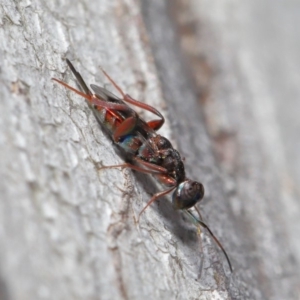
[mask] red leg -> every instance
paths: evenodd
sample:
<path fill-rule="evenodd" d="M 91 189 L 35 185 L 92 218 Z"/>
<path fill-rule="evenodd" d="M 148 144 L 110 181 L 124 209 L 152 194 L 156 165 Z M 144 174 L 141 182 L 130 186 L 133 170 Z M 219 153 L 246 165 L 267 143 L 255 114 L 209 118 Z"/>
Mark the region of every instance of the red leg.
<path fill-rule="evenodd" d="M 147 162 L 143 160 L 138 157 L 135 157 L 134 160 L 135 161 L 140 164 L 150 169 L 159 173 L 163 173 L 163 174 L 167 173 L 167 170 L 164 168 L 158 165 Z"/>
<path fill-rule="evenodd" d="M 124 93 L 123 91 L 109 75 L 101 68 L 101 69 L 104 74 L 113 85 L 119 92 L 123 97 L 123 100 L 133 105 L 141 108 L 151 112 L 161 118 L 160 120 L 153 120 L 149 122 L 148 121 L 148 125 L 154 130 L 157 130 L 164 124 L 165 120 L 161 113 L 158 110 L 151 106 L 147 104 L 141 102 L 134 99 L 129 95 Z"/>
<path fill-rule="evenodd" d="M 131 117 L 126 118 L 119 126 L 118 126 L 113 134 L 113 138 L 116 143 L 121 137 L 130 133 L 135 127 L 137 123 L 137 117 L 135 116 Z"/>
<path fill-rule="evenodd" d="M 163 119 L 164 120 L 158 119 L 160 120 L 152 120 L 148 122 L 147 121 L 148 126 L 154 130 L 155 131 L 159 130 L 162 126 L 163 125 L 165 120 Z"/>
<path fill-rule="evenodd" d="M 137 223 L 138 223 L 141 215 L 148 207 L 150 205 L 159 198 L 164 196 L 169 193 L 177 187 L 175 186 L 174 186 L 169 189 L 155 194 L 153 196 L 142 210 L 139 214 L 138 217 Z"/>
<path fill-rule="evenodd" d="M 122 104 L 113 103 L 102 100 L 91 94 L 86 94 L 70 86 L 64 82 L 57 79 L 56 78 L 52 78 L 52 80 L 53 80 L 64 86 L 69 89 L 88 100 L 92 105 L 94 105 L 102 107 L 106 109 L 124 111 L 130 111 L 131 113 L 131 109 L 127 106 L 128 105 Z"/>
<path fill-rule="evenodd" d="M 159 174 L 155 175 L 155 176 L 158 180 L 162 184 L 166 186 L 175 186 L 177 183 L 175 179 L 166 174 L 161 174 L 161 173 Z"/>
<path fill-rule="evenodd" d="M 131 112 L 131 108 L 124 104 L 120 104 L 108 102 L 100 99 L 93 95 L 91 100 L 90 102 L 94 105 L 102 107 L 108 110 L 126 111 L 127 111 Z"/>
<path fill-rule="evenodd" d="M 59 80 L 55 78 L 50 78 L 53 80 L 66 87 L 66 88 L 71 90 L 79 95 L 83 97 L 90 102 L 91 102 L 92 96 L 93 95 L 87 94 L 86 94 L 70 86 L 64 82 Z"/>
<path fill-rule="evenodd" d="M 129 168 L 142 173 L 152 174 L 153 175 L 158 173 L 152 170 L 142 168 L 129 163 L 125 163 L 123 164 L 116 165 L 104 166 L 97 169 L 100 170 L 105 169 L 122 168 Z"/>
<path fill-rule="evenodd" d="M 136 100 L 131 97 L 130 95 L 126 94 L 127 95 L 123 96 L 123 100 L 131 104 L 146 110 L 151 112 L 161 118 L 162 119 L 157 120 L 153 120 L 148 122 L 147 124 L 154 130 L 158 130 L 164 124 L 165 120 L 161 113 L 153 107 L 149 105 Z"/>
<path fill-rule="evenodd" d="M 125 168 L 130 168 L 140 172 L 153 174 L 154 175 L 160 175 L 158 174 L 165 175 L 167 172 L 168 171 L 164 168 L 160 166 L 146 162 L 136 157 L 135 156 L 134 161 L 146 167 L 147 169 L 128 163 L 120 164 L 119 165 L 105 166 L 98 169 L 112 168 L 116 168 L 120 167 Z"/>

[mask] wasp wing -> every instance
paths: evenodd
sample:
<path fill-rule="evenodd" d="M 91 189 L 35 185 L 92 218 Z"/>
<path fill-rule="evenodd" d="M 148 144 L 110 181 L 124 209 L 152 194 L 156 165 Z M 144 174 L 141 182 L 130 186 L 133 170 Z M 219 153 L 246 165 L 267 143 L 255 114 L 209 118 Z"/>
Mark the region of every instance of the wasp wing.
<path fill-rule="evenodd" d="M 101 98 L 109 102 L 120 103 L 125 104 L 125 102 L 123 101 L 118 97 L 106 89 L 97 85 L 93 84 L 90 85 L 90 86 L 95 93 L 97 95 Z"/>
<path fill-rule="evenodd" d="M 118 112 L 125 118 L 131 115 L 137 116 L 138 120 L 135 130 L 135 134 L 148 145 L 147 146 L 148 150 L 154 153 L 156 152 L 156 148 L 155 150 L 150 142 L 149 144 L 148 138 L 156 135 L 155 131 L 150 127 L 148 125 L 132 108 L 130 108 L 130 112 Z M 121 99 L 106 89 L 97 85 L 93 84 L 89 85 L 94 92 L 94 93 L 102 99 L 109 102 L 118 103 L 123 104 L 129 107 L 126 103 L 126 102 Z"/>

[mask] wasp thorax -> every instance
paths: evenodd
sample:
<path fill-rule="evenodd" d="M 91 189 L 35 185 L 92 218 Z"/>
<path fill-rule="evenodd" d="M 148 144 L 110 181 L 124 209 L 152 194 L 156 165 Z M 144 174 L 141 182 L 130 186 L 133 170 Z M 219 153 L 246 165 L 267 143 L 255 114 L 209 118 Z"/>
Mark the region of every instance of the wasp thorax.
<path fill-rule="evenodd" d="M 180 183 L 176 189 L 173 194 L 172 199 L 173 206 L 177 209 L 187 209 L 192 207 L 199 201 L 203 198 L 204 194 L 204 188 L 202 184 L 201 183 L 189 180 L 185 180 L 184 182 Z"/>
<path fill-rule="evenodd" d="M 158 135 L 152 139 L 154 140 L 154 141 L 159 151 L 160 150 L 172 148 L 172 146 L 169 140 L 159 135 Z"/>

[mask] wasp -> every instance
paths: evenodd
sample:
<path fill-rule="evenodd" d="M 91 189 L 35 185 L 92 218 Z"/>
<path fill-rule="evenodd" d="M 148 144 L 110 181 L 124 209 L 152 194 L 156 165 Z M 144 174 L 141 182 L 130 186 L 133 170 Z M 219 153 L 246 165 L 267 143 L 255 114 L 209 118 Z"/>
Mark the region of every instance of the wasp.
<path fill-rule="evenodd" d="M 184 164 L 179 152 L 172 145 L 168 139 L 156 133 L 163 125 L 165 121 L 164 117 L 158 110 L 151 106 L 134 99 L 129 95 L 124 93 L 114 80 L 102 69 L 105 76 L 122 96 L 122 98 L 116 96 L 104 88 L 97 85 L 91 84 L 89 89 L 82 77 L 69 60 L 67 59 L 67 63 L 82 90 L 79 90 L 56 78 L 51 79 L 86 99 L 87 103 L 94 114 L 97 120 L 111 138 L 114 143 L 124 154 L 127 162 L 112 166 L 106 166 L 102 168 L 129 168 L 139 172 L 151 174 L 166 188 L 165 190 L 154 194 L 139 214 L 138 220 L 143 212 L 154 202 L 158 199 L 172 192 L 172 204 L 175 209 L 185 210 L 197 224 L 205 228 L 225 255 L 227 261 L 232 273 L 232 266 L 228 256 L 222 245 L 207 225 L 202 220 L 200 212 L 195 205 L 204 197 L 204 186 L 199 182 L 187 178 L 185 172 Z M 157 116 L 158 118 L 145 122 L 129 104 L 146 110 Z M 199 219 L 188 209 L 194 207 L 199 215 Z"/>

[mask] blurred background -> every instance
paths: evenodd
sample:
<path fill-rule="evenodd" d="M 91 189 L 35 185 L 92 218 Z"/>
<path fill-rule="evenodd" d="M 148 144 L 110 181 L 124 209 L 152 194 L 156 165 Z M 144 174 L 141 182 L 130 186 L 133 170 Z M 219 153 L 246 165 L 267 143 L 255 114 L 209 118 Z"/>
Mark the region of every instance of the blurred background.
<path fill-rule="evenodd" d="M 298 31 L 299 23 L 297 15 L 300 8 L 300 1 L 221 1 L 176 1 L 176 4 L 169 4 L 170 20 L 174 27 L 173 38 L 165 39 L 163 35 L 168 27 L 164 17 L 160 16 L 154 26 L 151 20 L 163 10 L 154 5 L 143 3 L 147 27 L 151 33 L 151 40 L 157 48 L 154 52 L 165 88 L 165 98 L 171 92 L 170 79 L 188 77 L 190 85 L 201 108 L 201 112 L 212 146 L 233 215 L 232 220 L 242 237 L 238 243 L 243 243 L 232 251 L 237 255 L 242 251 L 248 265 L 254 272 L 257 286 L 261 293 L 259 299 L 299 299 L 299 277 L 298 266 L 300 261 L 299 222 L 300 211 L 299 200 L 299 120 L 298 116 L 300 101 L 299 72 L 300 58 L 299 53 L 300 37 Z M 180 55 L 165 55 L 158 49 L 169 44 L 170 48 L 180 47 Z M 165 82 L 163 78 L 173 72 L 179 56 L 188 70 L 184 72 L 179 66 Z M 185 105 L 184 99 L 179 99 L 178 105 Z M 193 135 L 197 141 L 197 127 Z"/>
<path fill-rule="evenodd" d="M 0 299 L 264 299 L 300 299 L 300 206 L 299 202 L 300 158 L 298 154 L 300 146 L 300 72 L 300 47 L 299 22 L 300 0 L 254 0 L 183 0 L 165 1 L 161 0 L 41 1 L 5 1 L 0 4 L 0 177 Z M 62 79 L 75 86 L 74 80 L 64 61 L 67 56 L 89 83 L 107 84 L 99 69 L 100 64 L 132 96 L 158 108 L 166 117 L 166 123 L 160 133 L 169 138 L 184 157 L 188 176 L 202 181 L 206 189 L 206 197 L 200 205 L 205 220 L 220 239 L 231 259 L 235 271 L 231 274 L 224 258 L 206 233 L 202 233 L 203 255 L 199 254 L 196 230 L 185 225 L 182 215 L 174 212 L 168 201 L 161 201 L 146 211 L 138 227 L 133 220 L 150 196 L 157 188 L 155 182 L 140 179 L 129 171 L 97 172 L 98 164 L 113 165 L 122 161 L 113 150 L 112 142 L 104 136 L 82 99 L 53 84 L 50 77 Z"/>

